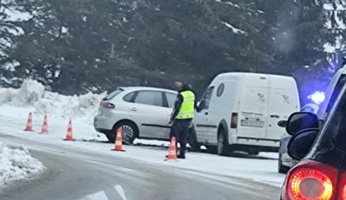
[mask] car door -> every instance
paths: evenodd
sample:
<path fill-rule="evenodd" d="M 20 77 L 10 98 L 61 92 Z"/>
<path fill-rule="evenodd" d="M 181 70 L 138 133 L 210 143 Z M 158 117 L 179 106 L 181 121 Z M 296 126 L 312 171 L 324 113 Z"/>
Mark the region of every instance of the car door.
<path fill-rule="evenodd" d="M 211 99 L 215 86 L 210 86 L 206 91 L 205 93 L 199 102 L 199 103 L 194 121 L 195 123 L 197 138 L 199 142 L 204 143 L 208 143 L 209 139 L 209 137 L 208 133 L 211 125 L 209 123 L 208 117 L 209 111 L 209 107 Z"/>
<path fill-rule="evenodd" d="M 162 92 L 158 91 L 143 90 L 137 92 L 134 97 L 133 100 L 134 103 L 132 108 L 130 110 L 133 114 L 133 118 L 135 122 L 139 127 L 140 131 L 140 137 L 151 138 L 162 138 L 162 131 L 163 122 L 162 124 L 163 119 L 167 119 L 167 114 L 168 116 L 167 109 L 163 105 L 163 96 Z"/>
<path fill-rule="evenodd" d="M 171 125 L 169 125 L 169 123 L 173 110 L 175 102 L 177 97 L 177 93 L 169 92 L 162 92 L 163 103 L 162 112 L 162 117 L 158 119 L 160 121 L 157 121 L 158 128 L 161 129 L 157 132 L 158 136 L 156 136 L 160 139 L 169 139 L 169 137 L 171 129 Z"/>
<path fill-rule="evenodd" d="M 268 96 L 269 90 L 268 86 L 264 85 L 260 87 L 262 85 L 258 84 L 259 86 L 246 86 L 242 89 L 242 93 L 240 101 L 240 111 L 239 116 L 241 124 L 238 128 L 238 137 L 242 139 L 261 139 L 266 138 L 267 127 L 268 121 Z"/>

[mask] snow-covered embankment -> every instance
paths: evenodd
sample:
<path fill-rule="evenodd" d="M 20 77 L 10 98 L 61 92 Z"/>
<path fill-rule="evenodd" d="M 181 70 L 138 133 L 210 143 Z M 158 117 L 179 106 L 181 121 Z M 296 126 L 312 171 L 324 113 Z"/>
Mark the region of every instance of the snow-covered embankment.
<path fill-rule="evenodd" d="M 41 162 L 31 156 L 30 152 L 25 147 L 21 146 L 15 146 L 7 145 L 0 143 L 0 190 L 16 181 L 33 178 L 36 175 L 44 171 L 45 167 L 43 166 Z"/>

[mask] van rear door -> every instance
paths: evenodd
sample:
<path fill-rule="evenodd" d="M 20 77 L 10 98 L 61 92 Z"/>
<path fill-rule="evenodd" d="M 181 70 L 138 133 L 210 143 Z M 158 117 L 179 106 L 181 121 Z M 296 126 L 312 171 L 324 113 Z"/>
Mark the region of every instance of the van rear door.
<path fill-rule="evenodd" d="M 300 106 L 299 99 L 298 91 L 297 89 L 296 82 L 292 79 L 284 77 L 274 76 L 270 76 L 269 81 L 270 79 L 269 100 L 269 115 L 268 124 L 267 139 L 278 140 L 283 136 L 286 132 L 284 128 L 278 126 L 278 122 L 282 120 L 287 120 L 290 115 L 295 112 L 299 111 Z"/>
<path fill-rule="evenodd" d="M 260 139 L 266 137 L 267 125 L 268 108 L 269 82 L 267 75 L 246 75 L 243 80 L 242 89 L 239 107 L 239 116 L 238 137 L 240 139 Z"/>

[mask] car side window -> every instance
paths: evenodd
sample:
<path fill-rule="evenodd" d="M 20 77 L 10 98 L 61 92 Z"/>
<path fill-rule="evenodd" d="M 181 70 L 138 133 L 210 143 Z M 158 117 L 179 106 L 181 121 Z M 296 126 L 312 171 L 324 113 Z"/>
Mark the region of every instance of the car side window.
<path fill-rule="evenodd" d="M 326 121 L 318 135 L 316 140 L 312 148 L 317 149 L 322 153 L 322 150 L 331 148 L 335 147 L 340 150 L 346 152 L 345 141 L 346 143 L 346 124 L 345 126 L 346 115 L 345 111 L 346 107 L 346 85 L 339 90 L 339 95 L 335 99 L 334 105 L 331 110 L 330 114 L 327 116 Z M 313 156 L 312 154 L 307 156 L 309 157 Z M 321 156 L 322 154 L 318 155 Z"/>
<path fill-rule="evenodd" d="M 213 86 L 212 86 L 208 88 L 205 93 L 200 102 L 199 109 L 200 110 L 208 110 L 209 108 L 211 98 L 215 87 Z"/>
<path fill-rule="evenodd" d="M 163 106 L 162 98 L 162 94 L 161 92 L 151 91 L 139 91 L 137 96 L 136 97 L 134 101 L 136 103 L 149 105 L 156 106 Z"/>
<path fill-rule="evenodd" d="M 123 100 L 127 102 L 134 102 L 134 99 L 136 92 L 132 92 L 128 94 L 123 97 Z"/>
<path fill-rule="evenodd" d="M 165 93 L 166 95 L 168 106 L 170 108 L 174 108 L 175 102 L 177 98 L 177 94 L 165 92 L 167 93 Z"/>
<path fill-rule="evenodd" d="M 326 114 L 328 114 L 331 110 L 343 86 L 345 85 L 346 81 L 346 76 L 344 75 L 342 75 L 339 79 L 336 85 L 332 94 L 328 103 L 328 105 L 326 109 Z"/>

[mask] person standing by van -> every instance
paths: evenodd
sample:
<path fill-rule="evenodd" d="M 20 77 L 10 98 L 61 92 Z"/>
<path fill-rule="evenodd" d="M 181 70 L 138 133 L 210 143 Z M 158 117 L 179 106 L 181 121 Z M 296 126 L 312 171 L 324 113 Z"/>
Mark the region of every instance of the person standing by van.
<path fill-rule="evenodd" d="M 172 115 L 170 120 L 170 124 L 173 124 L 171 131 L 171 137 L 175 136 L 180 144 L 180 151 L 177 158 L 185 159 L 186 148 L 187 138 L 189 132 L 189 128 L 192 120 L 194 117 L 195 99 L 195 95 L 187 84 L 184 84 L 180 81 L 176 81 L 175 84 L 176 89 L 179 91 Z"/>

